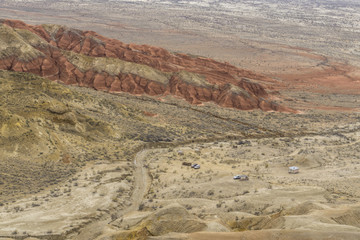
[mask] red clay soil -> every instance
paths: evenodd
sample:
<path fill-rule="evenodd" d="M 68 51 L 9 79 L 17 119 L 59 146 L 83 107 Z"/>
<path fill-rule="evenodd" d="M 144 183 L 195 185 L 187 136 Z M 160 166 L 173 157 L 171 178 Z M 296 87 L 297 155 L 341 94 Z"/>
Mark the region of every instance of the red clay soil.
<path fill-rule="evenodd" d="M 348 65 L 332 62 L 324 66 L 311 68 L 306 70 L 301 73 L 294 73 L 278 74 L 277 77 L 284 79 L 283 84 L 279 84 L 274 88 L 278 90 L 283 89 L 303 90 L 307 91 L 327 94 L 328 93 L 356 94 L 360 94 L 360 70 L 352 66 Z"/>
<path fill-rule="evenodd" d="M 163 95 L 169 94 L 181 97 L 193 104 L 198 104 L 211 101 L 221 106 L 245 110 L 258 109 L 269 111 L 296 112 L 291 109 L 277 104 L 273 102 L 263 86 L 253 80 L 258 80 L 271 83 L 273 79 L 238 68 L 227 63 L 222 63 L 208 58 L 194 57 L 184 54 L 172 53 L 162 48 L 145 45 L 126 44 L 114 39 L 104 37 L 92 31 L 82 31 L 61 26 L 57 31 L 50 33 L 41 25 L 33 26 L 14 20 L 0 20 L 0 23 L 16 29 L 26 29 L 39 36 L 47 42 L 48 46 L 32 46 L 45 55 L 26 62 L 19 60 L 15 55 L 0 60 L 0 69 L 33 73 L 54 80 L 58 80 L 68 84 L 90 87 L 99 90 L 111 92 L 126 92 L 134 94 Z M 104 71 L 91 70 L 83 72 L 67 60 L 61 50 L 70 51 L 93 57 L 107 57 L 116 58 L 126 61 L 145 65 L 170 74 L 169 83 L 165 84 L 146 79 L 137 75 L 120 73 L 116 75 L 112 75 Z M 184 71 L 202 75 L 209 84 L 205 86 L 200 86 L 181 80 L 177 73 Z M 234 91 L 232 86 L 242 89 L 241 91 Z"/>
<path fill-rule="evenodd" d="M 293 66 L 273 74 L 271 76 L 284 80 L 273 86 L 273 89 L 280 90 L 280 89 L 309 91 L 312 92 L 328 94 L 330 93 L 351 94 L 360 95 L 360 69 L 357 67 L 349 65 L 345 63 L 335 61 L 325 56 L 315 53 L 310 49 L 290 47 L 291 46 L 282 46 L 291 49 L 297 49 L 296 55 L 303 57 L 303 62 L 313 62 L 313 64 L 305 68 L 301 67 L 300 68 L 295 64 Z"/>

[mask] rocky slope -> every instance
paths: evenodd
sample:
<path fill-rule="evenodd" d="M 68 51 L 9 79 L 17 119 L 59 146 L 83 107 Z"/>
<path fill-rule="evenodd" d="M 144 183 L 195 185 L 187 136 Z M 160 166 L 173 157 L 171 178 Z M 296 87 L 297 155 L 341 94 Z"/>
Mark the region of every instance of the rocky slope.
<path fill-rule="evenodd" d="M 174 95 L 194 104 L 199 104 L 212 101 L 221 106 L 247 110 L 259 108 L 266 111 L 293 111 L 271 101 L 271 97 L 257 80 L 271 80 L 264 77 L 245 70 L 239 69 L 227 63 L 217 62 L 211 59 L 170 52 L 161 48 L 144 45 L 126 44 L 114 39 L 109 39 L 91 31 L 82 31 L 56 25 L 44 25 L 32 26 L 20 21 L 10 20 L 0 20 L 0 69 L 32 73 L 68 84 L 90 87 L 99 90 L 111 92 L 127 92 L 133 94 L 164 95 Z"/>

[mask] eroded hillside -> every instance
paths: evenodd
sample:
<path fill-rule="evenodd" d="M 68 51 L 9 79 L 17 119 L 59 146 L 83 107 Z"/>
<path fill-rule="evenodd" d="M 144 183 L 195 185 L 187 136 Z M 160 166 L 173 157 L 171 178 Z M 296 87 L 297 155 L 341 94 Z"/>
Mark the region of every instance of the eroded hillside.
<path fill-rule="evenodd" d="M 223 233 L 230 231 L 247 230 L 244 236 L 276 235 L 278 230 L 285 227 L 290 231 L 279 233 L 290 238 L 305 226 L 320 226 L 322 220 L 327 222 L 321 229 L 337 229 L 356 239 L 358 222 L 350 212 L 358 207 L 352 203 L 359 198 L 356 191 L 357 177 L 352 170 L 357 168 L 358 124 L 358 115 L 354 113 L 340 113 L 317 111 L 295 114 L 257 111 L 244 112 L 229 108 L 220 108 L 214 104 L 195 106 L 167 95 L 165 101 L 149 96 L 135 96 L 125 93 L 112 94 L 87 88 L 66 85 L 27 73 L 0 71 L 1 145 L 1 213 L 0 236 L 64 239 L 94 239 L 109 236 L 116 239 L 142 238 L 167 239 L 174 231 L 177 238 L 189 237 L 196 239 L 208 238 L 206 234 L 192 233 L 197 231 L 218 232 L 214 237 L 240 237 L 239 233 Z M 286 168 L 292 164 L 300 165 L 302 172 L 297 176 L 289 176 Z M 240 173 L 249 174 L 249 182 L 234 182 L 232 175 Z M 198 162 L 202 167 L 197 170 L 184 166 L 182 162 Z M 304 236 L 317 236 L 324 233 L 308 227 Z M 253 233 L 257 229 L 270 229 L 266 232 Z M 182 220 L 179 228 L 178 221 L 169 221 L 175 217 Z"/>
<path fill-rule="evenodd" d="M 262 85 L 257 82 L 261 80 L 272 80 L 262 76 L 233 66 L 227 63 L 217 62 L 211 59 L 183 54 L 173 53 L 161 48 L 144 45 L 125 44 L 117 40 L 106 38 L 94 32 L 78 30 L 56 25 L 47 25 L 31 26 L 20 21 L 8 20 L 1 20 L 1 36 L 0 69 L 34 73 L 52 80 L 59 80 L 67 84 L 79 85 L 110 92 L 128 92 L 133 94 L 164 95 L 172 95 L 180 97 L 194 104 L 212 101 L 224 107 L 229 107 L 246 110 L 255 109 L 282 111 L 294 111 L 274 102 Z"/>
<path fill-rule="evenodd" d="M 309 87 L 293 76 L 296 86 L 291 91 L 283 85 L 278 89 L 286 104 L 302 110 L 301 114 L 288 114 L 289 109 L 271 102 L 272 98 L 262 86 L 263 80 L 269 87 L 280 81 L 268 78 L 205 58 L 169 52 L 163 49 L 142 45 L 125 44 L 96 34 L 55 25 L 30 26 L 18 21 L 3 20 L 0 26 L 0 65 L 4 70 L 0 70 L 0 236 L 12 239 L 124 239 L 278 239 L 359 239 L 359 178 L 357 172 L 359 165 L 359 118 L 356 89 L 349 94 L 303 91 Z M 300 166 L 300 174 L 288 174 L 288 166 Z M 234 180 L 233 175 L 247 174 L 249 181 Z M 190 168 L 193 163 L 201 164 L 199 169 Z M 328 85 L 330 81 L 323 81 L 321 88 Z M 330 107 L 344 112 L 329 111 Z M 351 86 L 358 82 L 352 79 Z"/>

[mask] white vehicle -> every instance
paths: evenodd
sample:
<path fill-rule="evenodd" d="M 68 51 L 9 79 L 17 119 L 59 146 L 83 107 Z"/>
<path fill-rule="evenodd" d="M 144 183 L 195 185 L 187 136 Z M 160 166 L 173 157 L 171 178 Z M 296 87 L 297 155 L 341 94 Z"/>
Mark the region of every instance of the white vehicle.
<path fill-rule="evenodd" d="M 290 168 L 289 166 L 288 173 L 291 174 L 295 174 L 299 173 L 299 167 L 295 166 L 291 166 Z"/>
<path fill-rule="evenodd" d="M 232 178 L 235 180 L 241 180 L 242 181 L 249 180 L 249 179 L 247 175 L 236 175 Z"/>
<path fill-rule="evenodd" d="M 192 164 L 191 167 L 195 169 L 199 169 L 200 167 L 200 165 L 195 163 L 196 164 Z"/>

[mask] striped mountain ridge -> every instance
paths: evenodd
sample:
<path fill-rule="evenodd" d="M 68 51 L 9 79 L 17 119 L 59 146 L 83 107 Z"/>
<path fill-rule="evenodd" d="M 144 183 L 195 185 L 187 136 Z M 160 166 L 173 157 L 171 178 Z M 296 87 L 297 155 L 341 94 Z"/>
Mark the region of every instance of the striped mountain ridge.
<path fill-rule="evenodd" d="M 206 102 L 214 102 L 220 106 L 244 110 L 259 109 L 266 111 L 294 112 L 293 110 L 275 103 L 271 101 L 271 97 L 258 81 L 272 81 L 269 78 L 234 66 L 227 63 L 222 63 L 208 58 L 191 56 L 186 54 L 172 53 L 162 48 L 145 45 L 127 44 L 115 39 L 106 38 L 92 31 L 83 31 L 62 26 L 45 24 L 33 26 L 17 20 L 0 20 L 0 69 L 7 70 L 32 73 L 68 84 L 88 87 L 113 93 L 120 92 L 127 92 L 133 94 L 145 94 L 153 96 L 171 95 L 182 98 L 193 104 L 200 104 Z"/>

